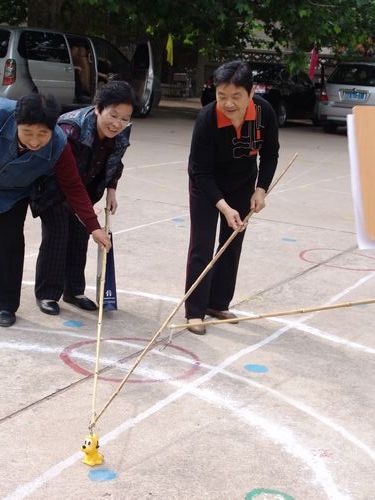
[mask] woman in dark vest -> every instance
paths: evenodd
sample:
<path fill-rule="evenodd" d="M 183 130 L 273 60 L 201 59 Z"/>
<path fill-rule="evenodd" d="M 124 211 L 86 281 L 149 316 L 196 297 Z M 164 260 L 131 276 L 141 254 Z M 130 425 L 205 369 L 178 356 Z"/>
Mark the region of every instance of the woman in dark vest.
<path fill-rule="evenodd" d="M 38 94 L 21 97 L 18 102 L 6 99 L 0 99 L 0 231 L 3 236 L 0 246 L 0 326 L 6 327 L 14 324 L 20 301 L 24 256 L 24 222 L 30 198 L 38 191 L 38 182 L 42 179 L 55 177 L 70 207 L 78 216 L 96 242 L 106 248 L 110 248 L 109 238 L 100 227 L 91 202 L 81 181 L 71 149 L 62 130 L 56 124 L 60 109 L 56 101 L 52 96 L 45 97 Z"/>
<path fill-rule="evenodd" d="M 82 180 L 93 204 L 98 202 L 106 191 L 106 207 L 114 214 L 117 208 L 116 189 L 123 170 L 122 158 L 129 144 L 131 125 L 130 121 L 135 100 L 133 90 L 126 81 L 111 81 L 102 87 L 96 97 L 95 105 L 70 112 L 61 116 L 58 123 L 66 135 L 75 157 Z M 84 294 L 85 288 L 85 270 L 88 238 L 83 228 L 62 201 L 63 197 L 56 184 L 49 180 L 39 198 L 32 206 L 35 215 L 40 215 L 42 223 L 42 241 L 37 262 L 35 290 L 36 300 L 42 312 L 53 315 L 59 314 L 59 300 L 63 294 L 63 300 L 85 310 L 95 310 L 98 306 Z"/>

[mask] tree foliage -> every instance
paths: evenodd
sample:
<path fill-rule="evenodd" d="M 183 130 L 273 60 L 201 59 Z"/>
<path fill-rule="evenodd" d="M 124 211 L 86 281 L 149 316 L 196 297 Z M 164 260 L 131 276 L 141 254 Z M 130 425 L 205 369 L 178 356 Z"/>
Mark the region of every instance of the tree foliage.
<path fill-rule="evenodd" d="M 283 0 L 108 0 L 0 0 L 0 22 L 15 24 L 22 22 L 52 28 L 103 35 L 120 44 L 147 36 L 164 45 L 168 33 L 172 33 L 177 42 L 210 54 L 228 51 L 233 55 L 239 54 L 249 43 L 256 46 L 262 44 L 278 50 L 286 47 L 290 48 L 297 60 L 302 52 L 310 50 L 315 45 L 319 47 L 330 47 L 337 52 L 354 49 L 359 44 L 366 48 L 372 44 L 375 21 L 375 0 Z M 260 41 L 257 34 L 264 31 L 268 35 L 268 39 Z"/>
<path fill-rule="evenodd" d="M 371 0 L 290 0 L 281 6 L 281 2 L 277 0 L 261 0 L 254 3 L 254 15 L 264 23 L 264 31 L 271 38 L 273 47 L 281 48 L 287 45 L 296 53 L 309 50 L 315 45 L 317 48 L 328 47 L 338 54 L 355 50 L 358 44 L 368 48 L 373 42 L 375 19 L 375 2 Z"/>
<path fill-rule="evenodd" d="M 28 4 L 27 0 L 0 0 L 0 23 L 3 23 L 11 25 L 16 25 L 20 23 L 24 22 L 27 16 L 27 10 Z"/>

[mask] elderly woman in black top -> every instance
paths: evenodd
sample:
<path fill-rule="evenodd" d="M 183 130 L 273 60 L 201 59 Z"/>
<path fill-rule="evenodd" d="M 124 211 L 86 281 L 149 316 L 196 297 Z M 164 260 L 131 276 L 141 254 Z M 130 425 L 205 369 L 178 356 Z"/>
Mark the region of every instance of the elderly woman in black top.
<path fill-rule="evenodd" d="M 255 95 L 251 69 L 247 62 L 233 61 L 223 65 L 216 70 L 214 77 L 216 88 L 216 101 L 205 106 L 198 115 L 193 133 L 189 161 L 191 230 L 187 266 L 186 289 L 190 288 L 212 258 L 215 244 L 217 220 L 220 214 L 219 250 L 234 230 L 241 230 L 212 269 L 186 301 L 186 316 L 190 325 L 188 329 L 195 334 L 205 334 L 205 327 L 201 324 L 206 314 L 221 319 L 236 318 L 228 309 L 234 294 L 237 273 L 245 228 L 242 220 L 252 208 L 256 213 L 264 208 L 266 192 L 271 182 L 277 165 L 279 145 L 276 118 L 270 103 Z"/>

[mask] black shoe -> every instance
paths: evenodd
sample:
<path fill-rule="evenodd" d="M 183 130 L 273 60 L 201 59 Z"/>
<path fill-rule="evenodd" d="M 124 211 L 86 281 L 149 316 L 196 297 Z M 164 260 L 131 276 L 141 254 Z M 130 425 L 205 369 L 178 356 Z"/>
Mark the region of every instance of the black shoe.
<path fill-rule="evenodd" d="M 84 310 L 90 311 L 94 311 L 97 310 L 97 305 L 91 300 L 85 296 L 73 296 L 63 295 L 63 300 L 68 303 L 72 304 Z"/>
<path fill-rule="evenodd" d="M 216 318 L 220 320 L 235 319 L 237 318 L 237 316 L 229 311 L 221 311 L 209 308 L 206 310 L 206 314 L 207 314 L 212 317 Z M 233 325 L 234 324 L 238 323 L 238 321 L 232 321 Z"/>
<path fill-rule="evenodd" d="M 1 310 L 0 313 L 0 326 L 3 327 L 8 327 L 12 326 L 15 322 L 16 321 L 16 317 L 15 314 L 9 311 L 5 310 Z"/>
<path fill-rule="evenodd" d="M 53 315 L 57 315 L 60 313 L 60 309 L 59 305 L 56 301 L 48 299 L 36 299 L 37 304 L 42 312 L 46 314 Z"/>
<path fill-rule="evenodd" d="M 207 332 L 206 331 L 205 325 L 201 324 L 198 319 L 194 319 L 190 320 L 190 318 L 188 321 L 189 325 L 187 328 L 187 330 L 197 335 L 203 335 Z"/>

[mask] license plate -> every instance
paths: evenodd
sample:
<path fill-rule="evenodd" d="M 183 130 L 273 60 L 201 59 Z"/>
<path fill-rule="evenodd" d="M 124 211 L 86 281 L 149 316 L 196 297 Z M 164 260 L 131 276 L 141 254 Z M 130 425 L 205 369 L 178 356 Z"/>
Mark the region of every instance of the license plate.
<path fill-rule="evenodd" d="M 352 90 L 341 90 L 343 98 L 344 99 L 350 101 L 358 101 L 360 102 L 366 100 L 367 94 L 368 93 L 360 91 Z"/>
<path fill-rule="evenodd" d="M 266 86 L 263 84 L 257 84 L 256 87 L 256 93 L 261 94 L 266 92 Z"/>

